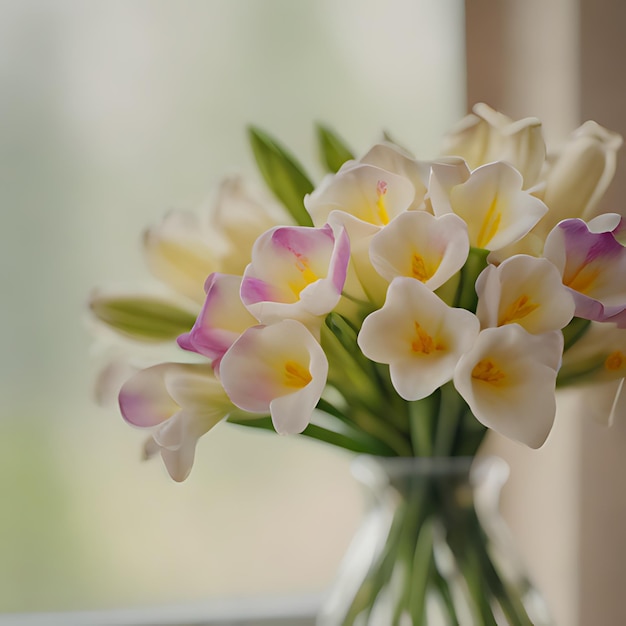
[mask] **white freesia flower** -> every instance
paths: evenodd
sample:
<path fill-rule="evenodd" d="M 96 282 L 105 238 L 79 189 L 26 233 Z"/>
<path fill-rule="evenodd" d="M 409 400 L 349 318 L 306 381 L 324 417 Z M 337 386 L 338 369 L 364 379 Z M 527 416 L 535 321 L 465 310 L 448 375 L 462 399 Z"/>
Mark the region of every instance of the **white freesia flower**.
<path fill-rule="evenodd" d="M 571 321 L 575 309 L 574 300 L 568 289 L 563 286 L 559 271 L 550 261 L 525 255 L 516 255 L 508 259 L 498 266 L 490 265 L 481 273 L 476 282 L 476 290 L 478 297 L 477 315 L 483 328 L 500 326 L 515 323 L 519 324 L 532 334 L 539 334 L 563 328 Z"/>
<path fill-rule="evenodd" d="M 525 189 L 531 187 L 537 180 L 545 160 L 546 148 L 540 120 L 530 117 L 515 121 L 483 103 L 478 103 L 473 108 L 473 113 L 465 117 L 445 138 L 443 153 L 460 156 L 466 160 L 472 169 L 497 160 L 507 161 L 523 174 Z"/>
<path fill-rule="evenodd" d="M 497 250 L 513 243 L 525 235 L 548 210 L 545 204 L 522 189 L 522 175 L 511 166 L 503 162 L 497 162 L 482 166 L 472 172 L 465 182 L 452 187 L 449 191 L 449 204 L 445 202 L 438 202 L 436 197 L 431 195 L 432 206 L 436 215 L 447 213 L 450 209 L 464 220 L 468 226 L 471 246 L 489 250 Z M 433 176 L 437 177 L 437 170 L 433 167 Z"/>
<path fill-rule="evenodd" d="M 359 161 L 360 163 L 373 165 L 406 178 L 413 184 L 415 192 L 413 202 L 408 209 L 420 209 L 426 195 L 430 169 L 430 164 L 416 160 L 399 147 L 389 143 L 382 143 L 374 145 Z"/>
<path fill-rule="evenodd" d="M 507 437 L 523 443 L 533 448 L 538 448 L 544 443 L 552 427 L 556 411 L 555 384 L 563 347 L 563 335 L 558 331 L 533 336 L 517 324 L 509 324 L 495 328 L 489 328 L 481 331 L 473 347 L 459 360 L 454 376 L 454 386 L 470 407 L 475 417 L 484 425 Z"/>
<path fill-rule="evenodd" d="M 208 275 L 216 271 L 237 274 L 241 273 L 249 260 L 249 252 L 256 237 L 279 221 L 284 215 L 252 198 L 238 178 L 230 178 L 223 181 L 218 191 L 217 197 L 210 207 L 208 216 L 189 211 L 172 211 L 158 224 L 147 229 L 144 234 L 143 249 L 146 262 L 153 275 L 176 292 L 200 303 L 204 301 L 203 285 Z"/>
<path fill-rule="evenodd" d="M 397 276 L 406 276 L 414 278 L 422 282 L 432 290 L 437 289 L 463 266 L 469 253 L 469 243 L 467 227 L 461 218 L 453 214 L 449 214 L 436 217 L 424 211 L 407 211 L 397 217 L 373 237 L 369 249 L 370 261 L 380 275 L 390 282 Z"/>
<path fill-rule="evenodd" d="M 325 177 L 315 190 L 304 198 L 304 204 L 316 225 L 322 225 L 327 222 L 336 225 L 342 224 L 347 230 L 352 242 L 355 237 L 363 237 L 371 235 L 387 224 L 397 215 L 410 207 L 415 197 L 415 188 L 408 178 L 373 165 L 350 162 L 340 169 L 336 174 Z"/>
<path fill-rule="evenodd" d="M 455 367 L 462 354 L 470 348 L 479 331 L 478 319 L 468 311 L 450 307 L 418 280 L 405 277 L 394 278 L 390 284 L 385 305 L 365 319 L 358 337 L 358 345 L 367 357 L 377 362 L 389 364 L 392 383 L 400 396 L 406 400 L 417 400 L 428 396 L 440 386 L 452 379 Z"/>
<path fill-rule="evenodd" d="M 270 413 L 276 431 L 283 434 L 293 434 L 301 432 L 308 424 L 314 409 L 326 384 L 328 369 L 328 363 L 322 348 L 305 326 L 295 320 L 285 320 L 269 326 L 255 326 L 246 330 L 222 358 L 220 369 L 220 375 L 225 391 L 236 406 L 252 413 Z"/>
<path fill-rule="evenodd" d="M 152 437 L 145 447 L 147 457 L 159 451 L 171 477 L 178 482 L 187 478 L 193 464 L 197 440 L 225 417 L 233 408 L 220 382 L 216 379 L 210 366 L 174 363 L 163 363 L 137 372 L 123 385 L 119 395 L 119 404 L 122 415 L 130 424 L 143 428 L 152 428 Z"/>
<path fill-rule="evenodd" d="M 626 329 L 618 328 L 615 324 L 606 322 L 591 322 L 583 336 L 571 347 L 564 352 L 562 368 L 559 374 L 559 381 L 566 384 L 570 381 L 584 380 L 588 384 L 626 378 Z"/>
<path fill-rule="evenodd" d="M 197 214 L 189 211 L 172 211 L 158 224 L 146 230 L 143 239 L 143 250 L 147 265 L 153 275 L 176 292 L 200 303 L 204 298 L 202 287 L 207 276 L 218 267 L 218 256 L 215 249 L 219 246 L 219 240 L 214 233 L 209 235 L 206 226 Z"/>
<path fill-rule="evenodd" d="M 563 219 L 578 217 L 587 220 L 595 216 L 598 204 L 613 178 L 616 167 L 616 155 L 623 142 L 621 136 L 604 128 L 592 121 L 588 121 L 576 130 L 554 160 L 547 172 L 543 190 L 538 194 L 549 208 L 548 214 L 542 219 L 537 228 L 538 234 L 544 238 L 551 229 Z"/>

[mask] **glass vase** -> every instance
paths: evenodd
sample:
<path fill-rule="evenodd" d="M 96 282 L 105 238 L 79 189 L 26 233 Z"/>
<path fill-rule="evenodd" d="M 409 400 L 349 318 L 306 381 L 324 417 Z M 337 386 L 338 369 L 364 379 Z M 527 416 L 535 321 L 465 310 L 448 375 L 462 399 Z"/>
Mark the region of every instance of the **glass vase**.
<path fill-rule="evenodd" d="M 368 489 L 369 507 L 342 564 L 337 579 L 318 619 L 318 626 L 398 626 L 497 625 L 538 626 L 551 624 L 542 597 L 530 583 L 519 560 L 499 511 L 499 493 L 508 475 L 508 466 L 499 458 L 477 460 L 461 457 L 439 458 L 394 458 L 360 457 L 353 464 L 353 474 Z"/>

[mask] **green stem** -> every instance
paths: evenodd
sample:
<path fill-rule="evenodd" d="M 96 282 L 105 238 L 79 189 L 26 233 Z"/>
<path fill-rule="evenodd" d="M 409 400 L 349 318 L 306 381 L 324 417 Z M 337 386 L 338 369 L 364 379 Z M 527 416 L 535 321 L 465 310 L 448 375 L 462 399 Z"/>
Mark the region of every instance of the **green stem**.
<path fill-rule="evenodd" d="M 454 306 L 475 312 L 478 298 L 475 289 L 475 283 L 478 276 L 488 265 L 487 258 L 489 251 L 484 249 L 471 247 L 470 249 L 466 263 L 460 271 L 460 280 Z"/>
<path fill-rule="evenodd" d="M 451 382 L 450 382 L 441 387 L 441 399 L 438 413 L 433 453 L 434 456 L 452 456 L 455 440 L 462 439 L 462 435 L 459 431 L 462 426 L 462 420 L 466 405 L 464 401 Z"/>
<path fill-rule="evenodd" d="M 440 395 L 439 389 L 436 392 L 421 400 L 408 403 L 410 433 L 413 452 L 415 456 L 432 456 L 433 452 L 433 438 L 434 420 L 439 411 Z"/>
<path fill-rule="evenodd" d="M 564 343 L 563 353 L 571 347 L 586 333 L 590 326 L 590 320 L 574 317 L 567 326 L 563 329 Z"/>

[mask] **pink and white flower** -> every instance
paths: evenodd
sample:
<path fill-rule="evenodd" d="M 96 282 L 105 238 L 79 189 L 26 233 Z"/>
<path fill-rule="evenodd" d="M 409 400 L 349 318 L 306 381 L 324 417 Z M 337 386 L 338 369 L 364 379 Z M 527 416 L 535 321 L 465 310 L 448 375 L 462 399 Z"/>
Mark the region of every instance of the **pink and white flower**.
<path fill-rule="evenodd" d="M 616 215 L 601 216 L 588 225 L 582 219 L 570 219 L 561 221 L 550 233 L 545 243 L 544 254 L 557 268 L 561 274 L 563 283 L 573 295 L 576 307 L 575 315 L 584 319 L 615 322 L 619 328 L 626 328 L 626 248 L 615 238 L 623 228 L 623 219 Z M 604 225 L 608 230 L 600 230 Z"/>
<path fill-rule="evenodd" d="M 227 394 L 237 407 L 253 413 L 270 413 L 276 431 L 283 434 L 293 434 L 301 432 L 308 424 L 326 383 L 328 370 L 328 361 L 320 345 L 304 325 L 294 320 L 284 320 L 269 326 L 254 326 L 244 332 L 223 357 L 220 368 L 221 381 Z"/>
<path fill-rule="evenodd" d="M 197 440 L 224 418 L 234 408 L 209 365 L 163 363 L 137 372 L 122 386 L 119 396 L 119 406 L 124 419 L 134 426 L 152 429 L 151 438 L 146 445 L 145 450 L 147 457 L 159 452 L 170 475 L 175 481 L 184 481 L 192 468 Z"/>
<path fill-rule="evenodd" d="M 345 281 L 350 257 L 350 246 L 346 233 L 341 229 L 335 235 L 328 224 L 320 228 L 300 227 L 277 227 L 261 235 L 254 244 L 252 252 L 252 261 L 245 270 L 241 288 L 241 297 L 244 304 L 253 316 L 263 324 L 270 324 L 288 318 L 298 320 L 313 330 L 317 329 L 321 323 L 322 317 L 331 311 L 339 301 Z"/>
<path fill-rule="evenodd" d="M 217 368 L 223 355 L 244 330 L 258 322 L 244 306 L 240 297 L 242 278 L 238 276 L 217 273 L 212 273 L 205 282 L 206 300 L 190 332 L 178 337 L 178 343 L 182 348 L 202 354 L 213 361 L 213 367 Z"/>

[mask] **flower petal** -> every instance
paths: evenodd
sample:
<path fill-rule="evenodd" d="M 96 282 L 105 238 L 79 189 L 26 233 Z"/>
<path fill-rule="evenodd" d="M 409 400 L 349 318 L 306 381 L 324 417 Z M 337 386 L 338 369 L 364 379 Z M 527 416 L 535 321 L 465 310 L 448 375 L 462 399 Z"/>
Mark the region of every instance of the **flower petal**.
<path fill-rule="evenodd" d="M 400 396 L 406 400 L 417 400 L 428 396 L 439 387 L 451 379 L 457 362 L 461 356 L 472 344 L 479 331 L 479 323 L 475 316 L 467 310 L 449 307 L 425 285 L 413 278 L 399 277 L 391 282 L 384 307 L 366 317 L 356 340 L 364 355 L 377 362 L 389 364 L 392 383 Z"/>
<path fill-rule="evenodd" d="M 561 222 L 551 231 L 545 243 L 544 256 L 552 262 L 561 273 L 563 284 L 570 289 L 576 304 L 576 317 L 598 321 L 615 321 L 619 327 L 626 327 L 626 248 L 618 242 L 612 232 L 592 232 L 586 223 L 579 219 L 569 219 Z M 610 226 L 614 222 L 609 220 Z"/>
<path fill-rule="evenodd" d="M 289 317 L 310 326 L 321 323 L 320 317 L 331 311 L 339 301 L 347 273 L 347 268 L 350 258 L 350 248 L 347 236 L 343 229 L 339 229 L 336 236 L 328 224 L 321 228 L 299 227 L 280 227 L 270 230 L 259 238 L 253 248 L 251 264 L 246 269 L 241 287 L 241 298 L 246 307 L 261 323 L 268 324 Z"/>
<path fill-rule="evenodd" d="M 513 243 L 528 233 L 531 229 L 548 210 L 543 202 L 522 190 L 522 175 L 511 166 L 502 161 L 485 165 L 473 171 L 467 181 L 452 188 L 450 192 L 450 204 L 453 211 L 467 222 L 471 246 L 489 250 L 497 250 Z"/>
<path fill-rule="evenodd" d="M 557 370 L 559 366 L 563 344 L 563 335 L 558 331 L 533 336 L 516 323 L 481 331 L 472 349 L 462 356 L 458 363 L 454 376 L 455 387 L 468 404 L 476 418 L 484 425 L 505 436 L 537 449 L 543 444 L 552 427 L 556 410 L 555 389 Z"/>
<path fill-rule="evenodd" d="M 437 289 L 463 266 L 469 253 L 469 242 L 466 225 L 458 216 L 451 214 L 444 215 L 438 218 L 424 211 L 408 211 L 395 218 L 392 222 L 373 237 L 369 249 L 369 254 L 372 264 L 381 276 L 390 281 L 399 276 L 408 276 L 421 281 L 432 290 Z"/>
<path fill-rule="evenodd" d="M 214 366 L 218 366 L 222 356 L 245 329 L 257 323 L 257 321 L 244 306 L 240 297 L 240 291 L 242 280 L 241 276 L 213 273 L 208 278 L 205 284 L 206 296 L 205 302 L 190 332 L 180 336 L 177 341 L 182 348 L 199 353 L 214 361 Z"/>
<path fill-rule="evenodd" d="M 260 413 L 270 412 L 277 433 L 300 433 L 308 423 L 326 383 L 328 364 L 323 350 L 305 326 L 294 320 L 284 320 L 269 326 L 257 326 L 247 329 L 223 357 L 220 369 L 221 381 L 232 402 L 238 407 L 251 412 Z"/>
<path fill-rule="evenodd" d="M 489 265 L 476 280 L 476 289 L 478 297 L 477 315 L 483 328 L 515 323 L 519 324 L 531 333 L 538 334 L 561 329 L 571 321 L 575 307 L 573 297 L 562 284 L 559 272 L 550 261 L 525 255 L 514 255 L 498 266 Z"/>

